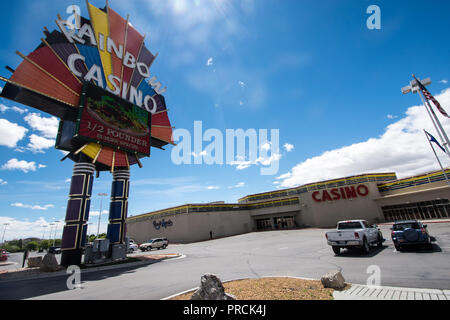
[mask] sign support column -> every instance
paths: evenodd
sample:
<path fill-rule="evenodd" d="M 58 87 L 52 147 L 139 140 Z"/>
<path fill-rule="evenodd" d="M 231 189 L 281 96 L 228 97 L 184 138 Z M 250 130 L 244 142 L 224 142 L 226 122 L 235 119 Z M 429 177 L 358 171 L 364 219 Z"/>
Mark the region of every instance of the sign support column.
<path fill-rule="evenodd" d="M 93 182 L 93 175 L 95 171 L 95 165 L 87 162 L 79 162 L 74 165 L 68 202 L 65 221 L 66 223 L 63 232 L 61 248 L 62 252 L 61 261 L 61 265 L 66 267 L 72 265 L 80 265 L 82 257 L 82 250 L 85 246 L 87 230 L 87 223 L 89 216 L 91 198 Z"/>
<path fill-rule="evenodd" d="M 109 217 L 109 222 L 107 234 L 107 237 L 110 241 L 110 245 L 119 244 L 125 244 L 126 227 L 125 224 L 127 216 L 128 208 L 129 185 L 130 173 L 130 169 L 114 170 L 111 194 L 111 199 Z"/>

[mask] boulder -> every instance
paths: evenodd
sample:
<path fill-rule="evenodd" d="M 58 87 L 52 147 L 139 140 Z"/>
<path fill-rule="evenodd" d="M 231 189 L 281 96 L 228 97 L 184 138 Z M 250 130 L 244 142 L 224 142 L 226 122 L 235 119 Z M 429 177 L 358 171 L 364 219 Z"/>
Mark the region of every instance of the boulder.
<path fill-rule="evenodd" d="M 49 253 L 47 253 L 44 257 L 40 266 L 40 270 L 44 272 L 54 272 L 59 270 L 60 269 L 58 263 L 56 259 L 55 254 Z"/>
<path fill-rule="evenodd" d="M 31 268 L 40 267 L 42 263 L 43 259 L 40 255 L 39 257 L 34 257 L 28 258 L 27 262 L 28 268 Z"/>
<path fill-rule="evenodd" d="M 201 277 L 201 284 L 200 288 L 195 291 L 190 300 L 236 300 L 236 297 L 230 294 L 225 293 L 224 287 L 220 279 L 216 275 L 212 274 L 206 274 Z"/>
<path fill-rule="evenodd" d="M 345 287 L 345 280 L 341 272 L 337 270 L 329 271 L 326 275 L 322 276 L 321 281 L 323 285 L 325 288 L 342 289 Z"/>

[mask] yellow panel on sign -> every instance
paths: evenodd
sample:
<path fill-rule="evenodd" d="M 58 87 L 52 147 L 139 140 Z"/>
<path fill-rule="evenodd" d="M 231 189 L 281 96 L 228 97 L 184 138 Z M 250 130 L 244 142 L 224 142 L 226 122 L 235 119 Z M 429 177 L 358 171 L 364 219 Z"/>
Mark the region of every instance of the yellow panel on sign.
<path fill-rule="evenodd" d="M 111 54 L 106 50 L 107 40 L 109 36 L 109 22 L 107 13 L 101 10 L 90 4 L 88 4 L 90 19 L 91 17 L 91 22 L 94 29 L 100 55 L 107 84 L 110 89 L 115 90 L 114 86 L 109 82 L 108 75 L 112 74 L 112 63 Z"/>

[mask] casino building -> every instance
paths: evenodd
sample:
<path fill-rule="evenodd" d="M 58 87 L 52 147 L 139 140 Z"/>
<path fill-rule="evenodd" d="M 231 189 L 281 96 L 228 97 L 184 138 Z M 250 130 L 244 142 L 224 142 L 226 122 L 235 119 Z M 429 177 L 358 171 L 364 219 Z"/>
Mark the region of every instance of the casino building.
<path fill-rule="evenodd" d="M 396 220 L 413 219 L 431 219 L 450 218 L 450 189 L 441 170 L 398 180 L 395 173 L 371 173 L 313 183 L 287 189 L 248 195 L 231 204 L 220 202 L 204 204 L 189 204 L 134 216 L 127 219 L 127 236 L 140 243 L 159 237 L 167 237 L 171 243 L 186 243 L 210 239 L 210 231 L 214 238 L 230 236 L 254 231 L 314 227 L 324 228 L 334 227 L 339 220 L 364 219 L 372 223 L 388 222 Z M 450 169 L 446 169 L 447 177 L 450 173 Z"/>

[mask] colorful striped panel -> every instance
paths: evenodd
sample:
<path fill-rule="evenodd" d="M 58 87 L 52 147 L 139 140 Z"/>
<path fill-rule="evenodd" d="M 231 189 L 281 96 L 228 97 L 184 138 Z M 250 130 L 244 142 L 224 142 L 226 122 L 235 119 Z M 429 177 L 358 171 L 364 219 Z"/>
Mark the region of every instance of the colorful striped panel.
<path fill-rule="evenodd" d="M 171 125 L 170 121 L 168 117 L 167 111 L 163 111 L 165 112 L 162 112 L 152 115 L 151 123 L 152 125 L 165 126 L 170 127 Z"/>
<path fill-rule="evenodd" d="M 19 66 L 11 77 L 10 80 L 33 90 L 39 93 L 60 101 L 72 106 L 79 106 L 79 97 L 63 86 L 50 76 L 28 61 L 24 60 Z"/>
<path fill-rule="evenodd" d="M 150 67 L 152 63 L 155 59 L 155 57 L 144 45 L 141 50 L 139 55 L 138 62 L 140 62 L 144 64 L 148 67 Z M 135 88 L 138 88 L 140 84 L 144 79 L 139 72 L 137 68 L 136 68 L 133 73 L 131 83 Z"/>
<path fill-rule="evenodd" d="M 129 52 L 131 54 L 137 59 L 139 56 L 140 50 L 143 45 L 144 37 L 130 24 L 128 24 L 127 33 L 127 42 L 125 48 L 125 52 Z M 127 82 L 129 84 L 131 80 L 132 74 L 134 69 L 124 66 L 123 75 L 123 82 Z"/>
<path fill-rule="evenodd" d="M 152 136 L 165 142 L 172 143 L 173 145 L 172 134 L 172 128 L 162 127 L 158 127 L 152 126 Z"/>
<path fill-rule="evenodd" d="M 82 89 L 82 85 L 77 79 L 73 73 L 61 62 L 53 51 L 49 47 L 45 46 L 38 49 L 30 54 L 28 58 L 50 74 L 75 92 L 79 94 Z"/>
<path fill-rule="evenodd" d="M 109 29 L 111 39 L 113 40 L 119 50 L 120 45 L 125 46 L 125 40 L 127 23 L 125 19 L 124 19 L 112 9 L 108 7 L 109 25 L 110 31 Z M 112 49 L 111 59 L 112 65 L 111 64 L 113 74 L 121 79 L 122 79 L 122 59 L 119 59 Z M 124 51 L 122 48 L 122 54 L 124 55 Z"/>
<path fill-rule="evenodd" d="M 112 73 L 112 64 L 111 55 L 106 49 L 106 40 L 109 35 L 109 28 L 108 15 L 103 11 L 97 8 L 91 4 L 88 4 L 89 14 L 91 19 L 91 23 L 94 29 L 95 34 L 97 41 L 98 49 L 102 64 L 103 68 L 103 72 L 106 76 Z M 106 77 L 105 89 L 107 84 L 107 86 L 114 90 L 114 86 L 113 86 Z M 100 34 L 104 35 L 103 36 L 103 41 L 100 40 Z M 101 50 L 102 47 L 105 50 Z"/>

